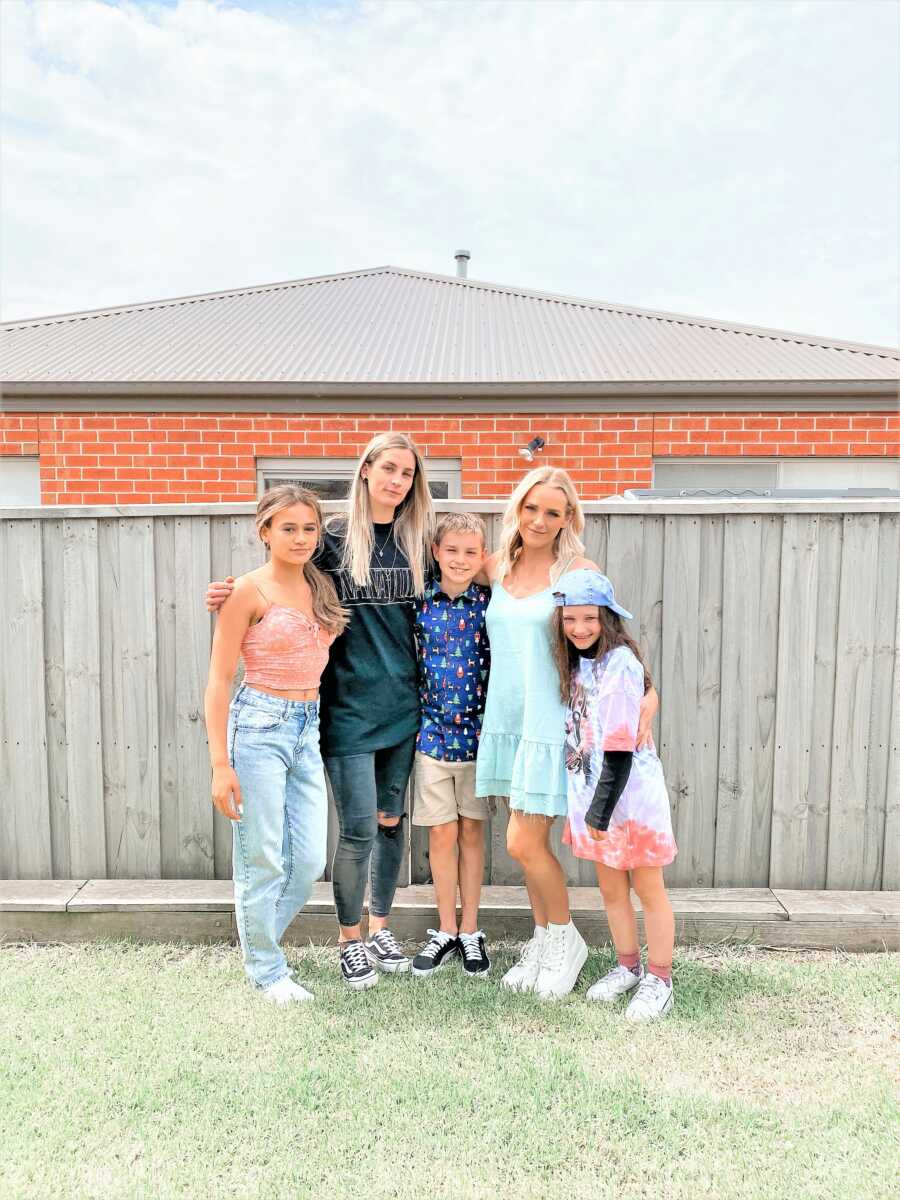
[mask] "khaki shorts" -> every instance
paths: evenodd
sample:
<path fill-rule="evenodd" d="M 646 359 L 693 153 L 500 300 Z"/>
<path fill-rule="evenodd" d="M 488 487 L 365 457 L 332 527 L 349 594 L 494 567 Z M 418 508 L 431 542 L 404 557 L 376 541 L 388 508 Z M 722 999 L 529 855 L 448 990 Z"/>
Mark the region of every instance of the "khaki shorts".
<path fill-rule="evenodd" d="M 452 822 L 462 816 L 485 821 L 491 815 L 488 799 L 475 796 L 475 762 L 444 762 L 418 752 L 415 757 L 415 796 L 412 823 L 418 826 L 432 826 Z"/>

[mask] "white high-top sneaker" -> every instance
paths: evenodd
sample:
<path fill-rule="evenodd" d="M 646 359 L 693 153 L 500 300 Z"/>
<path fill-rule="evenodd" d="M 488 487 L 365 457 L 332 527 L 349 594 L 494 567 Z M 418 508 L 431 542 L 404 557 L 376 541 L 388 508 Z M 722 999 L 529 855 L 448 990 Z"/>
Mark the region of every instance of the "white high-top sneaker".
<path fill-rule="evenodd" d="M 529 991 L 533 989 L 540 969 L 542 952 L 547 938 L 547 930 L 542 927 L 536 927 L 533 936 L 524 945 L 519 959 L 504 975 L 501 980 L 501 986 L 514 991 Z"/>
<path fill-rule="evenodd" d="M 540 969 L 534 988 L 535 994 L 545 999 L 560 998 L 568 994 L 574 986 L 587 957 L 587 946 L 571 919 L 567 925 L 549 925 L 547 937 L 541 958 Z"/>
<path fill-rule="evenodd" d="M 262 995 L 270 1002 L 280 1005 L 310 1001 L 314 998 L 312 994 L 299 984 L 287 976 L 262 991 Z"/>

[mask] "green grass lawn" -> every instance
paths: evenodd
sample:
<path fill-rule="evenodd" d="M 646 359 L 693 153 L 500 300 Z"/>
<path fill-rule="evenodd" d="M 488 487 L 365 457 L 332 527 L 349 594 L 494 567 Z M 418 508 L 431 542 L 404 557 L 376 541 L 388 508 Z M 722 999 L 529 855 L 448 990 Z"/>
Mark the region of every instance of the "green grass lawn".
<path fill-rule="evenodd" d="M 236 949 L 103 943 L 84 946 L 0 946 L 0 1193 L 4 1197 L 337 1197 L 516 1198 L 688 1197 L 843 1200 L 890 1196 L 898 1167 L 897 1077 L 900 956 L 722 950 L 682 950 L 676 964 L 676 1014 L 655 1026 L 626 1027 L 620 1010 L 586 1004 L 582 992 L 613 961 L 608 950 L 592 954 L 576 995 L 556 1005 L 500 992 L 495 982 L 513 952 L 498 953 L 493 981 L 470 982 L 454 969 L 438 980 L 386 979 L 370 992 L 351 996 L 339 982 L 333 948 L 292 952 L 300 977 L 318 994 L 315 1004 L 280 1010 L 263 1003 L 245 983 Z"/>

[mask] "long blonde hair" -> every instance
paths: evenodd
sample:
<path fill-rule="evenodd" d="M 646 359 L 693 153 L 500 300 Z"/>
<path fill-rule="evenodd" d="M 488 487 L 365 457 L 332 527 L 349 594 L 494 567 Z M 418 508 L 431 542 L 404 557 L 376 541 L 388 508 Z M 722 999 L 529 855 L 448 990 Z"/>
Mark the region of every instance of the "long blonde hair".
<path fill-rule="evenodd" d="M 545 485 L 560 489 L 565 496 L 566 512 L 570 519 L 557 536 L 553 548 L 555 560 L 550 573 L 551 583 L 555 581 L 573 558 L 583 555 L 585 548 L 580 536 L 586 526 L 581 504 L 572 480 L 565 470 L 548 466 L 536 467 L 524 477 L 512 492 L 503 515 L 497 564 L 496 579 L 501 580 L 509 573 L 521 552 L 523 543 L 518 527 L 522 507 L 528 494 L 534 486 Z"/>
<path fill-rule="evenodd" d="M 346 532 L 341 565 L 358 586 L 368 586 L 370 578 L 374 533 L 367 485 L 362 475 L 362 468 L 373 464 L 385 451 L 402 449 L 412 453 L 415 460 L 414 478 L 409 491 L 394 513 L 394 540 L 409 561 L 415 594 L 420 595 L 424 592 L 427 551 L 433 537 L 434 511 L 421 454 L 414 442 L 402 432 L 386 432 L 373 437 L 358 460 L 350 490 L 346 517 L 340 515 L 329 520 L 329 528 Z"/>
<path fill-rule="evenodd" d="M 309 559 L 303 566 L 303 575 L 310 587 L 314 619 L 322 626 L 338 636 L 349 622 L 349 613 L 340 605 L 332 580 Z M 285 484 L 267 490 L 258 503 L 255 520 L 258 536 L 264 541 L 263 534 L 279 511 L 297 504 L 305 505 L 314 512 L 317 528 L 317 539 L 321 541 L 323 515 L 319 500 L 315 493 L 306 488 L 291 484 Z"/>

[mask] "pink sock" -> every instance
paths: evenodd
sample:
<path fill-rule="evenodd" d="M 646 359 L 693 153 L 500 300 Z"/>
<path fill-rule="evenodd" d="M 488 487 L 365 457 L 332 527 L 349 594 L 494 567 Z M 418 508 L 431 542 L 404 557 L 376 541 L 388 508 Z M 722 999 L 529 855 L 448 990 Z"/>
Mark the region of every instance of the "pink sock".
<path fill-rule="evenodd" d="M 665 966 L 648 962 L 648 972 L 656 976 L 671 985 L 672 977 L 672 967 L 671 963 Z"/>
<path fill-rule="evenodd" d="M 639 970 L 640 958 L 639 950 L 629 954 L 624 954 L 617 952 L 617 957 L 619 965 L 625 967 L 637 975 Z"/>

